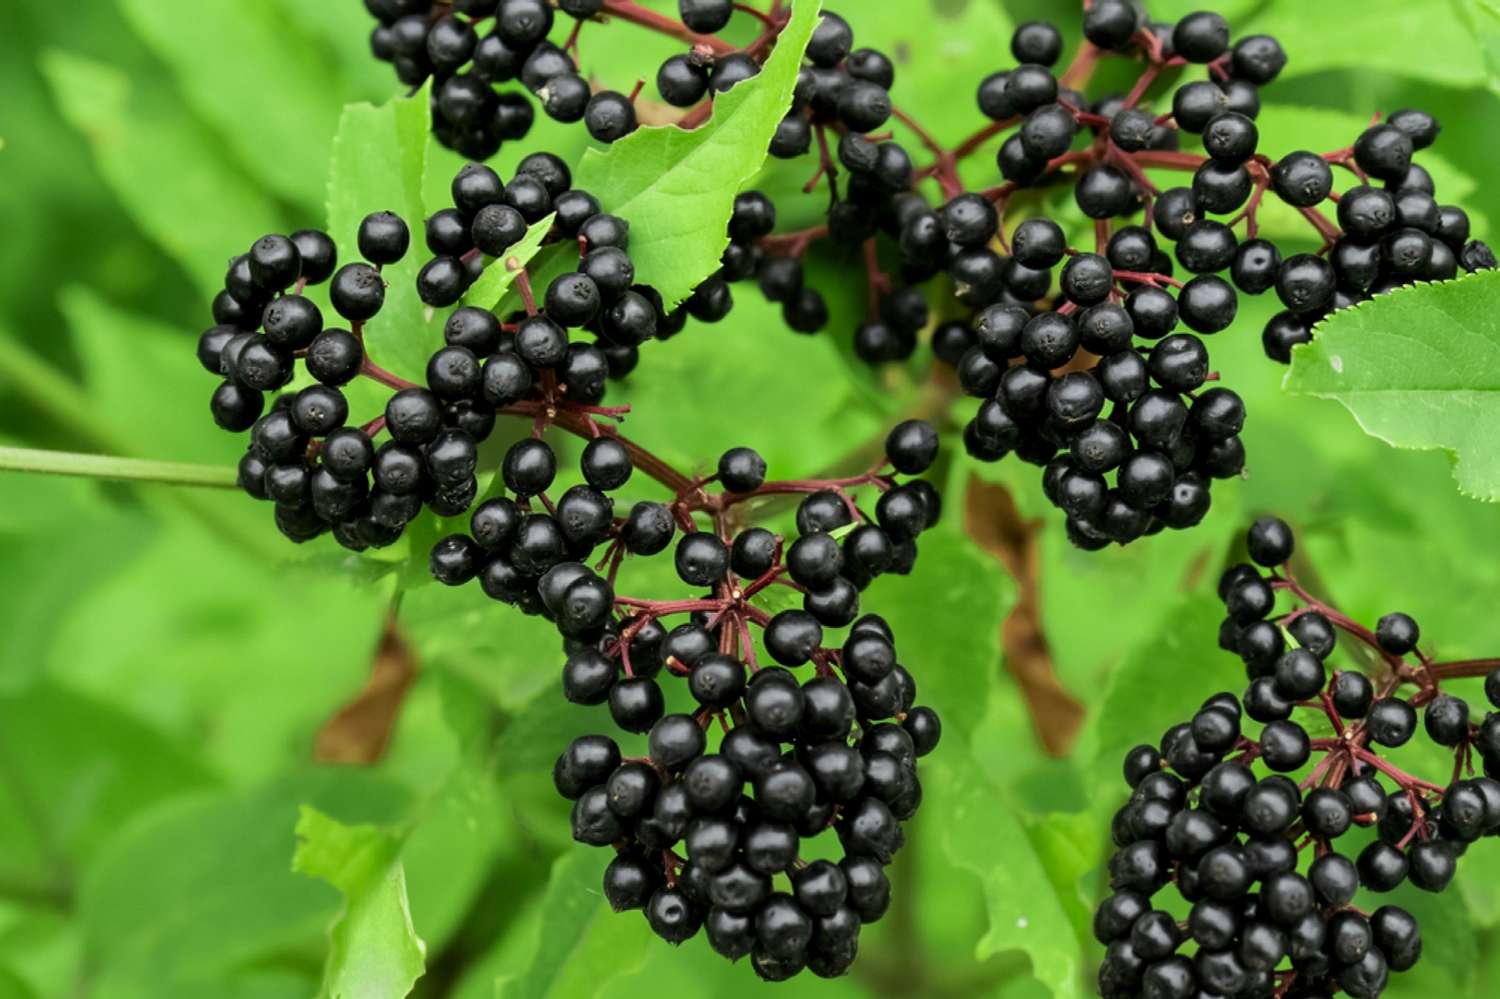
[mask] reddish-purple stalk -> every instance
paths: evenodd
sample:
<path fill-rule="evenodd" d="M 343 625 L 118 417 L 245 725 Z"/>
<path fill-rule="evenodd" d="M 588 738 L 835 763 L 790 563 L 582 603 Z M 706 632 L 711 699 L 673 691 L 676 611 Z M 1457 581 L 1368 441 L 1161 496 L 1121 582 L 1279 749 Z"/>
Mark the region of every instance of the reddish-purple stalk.
<path fill-rule="evenodd" d="M 1337 789 L 1350 777 L 1372 769 L 1390 779 L 1411 800 L 1415 820 L 1400 846 L 1404 847 L 1412 838 L 1427 837 L 1425 822 L 1434 800 L 1444 795 L 1446 787 L 1406 772 L 1370 749 L 1371 733 L 1366 719 L 1345 723 L 1326 688 L 1316 700 L 1298 703 L 1295 708 L 1322 711 L 1334 730 L 1334 737 L 1309 740 L 1313 751 L 1324 755 L 1301 784 L 1304 790 L 1317 786 Z M 1284 628 L 1303 615 L 1314 612 L 1323 615 L 1335 628 L 1371 651 L 1387 668 L 1389 674 L 1379 681 L 1375 696 L 1377 701 L 1391 696 L 1406 685 L 1420 688 L 1407 701 L 1416 710 L 1440 695 L 1443 680 L 1486 676 L 1500 665 L 1500 659 L 1477 659 L 1438 664 L 1418 650 L 1416 664 L 1382 649 L 1374 633 L 1325 601 L 1311 594 L 1292 574 L 1288 566 L 1272 576 L 1272 589 L 1293 594 L 1303 605 L 1277 618 L 1277 624 Z M 1458 780 L 1466 769 L 1472 774 L 1472 740 L 1475 730 L 1472 724 L 1468 736 L 1454 749 L 1455 763 L 1451 782 Z M 1373 821 L 1371 817 L 1358 817 L 1363 825 Z"/>

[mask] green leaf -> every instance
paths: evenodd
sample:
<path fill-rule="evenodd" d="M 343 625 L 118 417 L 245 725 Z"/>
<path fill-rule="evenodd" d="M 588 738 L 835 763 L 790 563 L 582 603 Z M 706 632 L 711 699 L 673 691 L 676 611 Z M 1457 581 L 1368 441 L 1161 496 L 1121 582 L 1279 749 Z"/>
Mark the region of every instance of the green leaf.
<path fill-rule="evenodd" d="M 1455 3 L 1413 4 L 1406 0 L 1331 0 L 1311 9 L 1285 3 L 1263 3 L 1257 15 L 1234 24 L 1236 37 L 1256 32 L 1275 35 L 1289 54 L 1286 76 L 1311 74 L 1332 70 L 1370 70 L 1455 86 L 1484 85 L 1488 76 L 1480 44 L 1455 14 Z"/>
<path fill-rule="evenodd" d="M 59 304 L 70 325 L 81 365 L 84 387 L 92 404 L 109 416 L 109 428 L 132 447 L 131 457 L 233 465 L 244 452 L 244 440 L 218 429 L 205 415 L 208 398 L 219 381 L 197 363 L 191 338 L 157 320 L 117 309 L 91 290 L 76 286 L 65 291 Z M 141 384 L 152 384 L 153 391 L 141 392 Z"/>
<path fill-rule="evenodd" d="M 1460 16 L 1471 28 L 1483 51 L 1489 75 L 1488 85 L 1492 91 L 1500 92 L 1500 0 L 1454 0 Z"/>
<path fill-rule="evenodd" d="M 1312 343 L 1297 348 L 1285 386 L 1290 392 L 1338 401 L 1350 411 L 1365 432 L 1397 448 L 1445 451 L 1451 456 L 1461 492 L 1484 500 L 1500 500 L 1500 461 L 1493 444 L 1500 432 L 1500 272 L 1487 272 L 1452 282 L 1407 287 L 1335 314 L 1318 326 Z"/>
<path fill-rule="evenodd" d="M 515 245 L 508 249 L 504 255 L 489 262 L 481 275 L 465 294 L 465 301 L 469 304 L 488 309 L 496 308 L 514 281 L 519 269 L 528 266 L 540 249 L 543 241 L 551 230 L 555 216 L 554 212 L 529 227 L 525 236 Z"/>
<path fill-rule="evenodd" d="M 1006 951 L 1021 950 L 1030 957 L 1034 976 L 1049 987 L 1057 999 L 1081 999 L 1091 993 L 1083 987 L 1082 955 L 1085 947 L 1068 909 L 1078 904 L 1076 887 L 1055 880 L 1046 859 L 1051 851 L 1073 848 L 1065 845 L 1066 830 L 1045 826 L 1027 827 L 1014 809 L 1006 806 L 997 789 L 985 782 L 975 769 L 944 762 L 932 767 L 930 779 L 948 784 L 952 802 L 942 842 L 953 864 L 971 872 L 983 885 L 990 928 L 976 944 L 976 957 L 981 960 Z"/>
<path fill-rule="evenodd" d="M 950 732 L 965 738 L 975 731 L 984 715 L 989 693 L 1002 674 L 999 628 L 1015 599 L 1015 587 L 998 562 L 982 551 L 955 525 L 961 514 L 956 510 L 949 514 L 950 523 L 919 538 L 920 556 L 911 577 L 883 577 L 870 587 L 862 603 L 864 609 L 884 615 L 897 637 L 903 662 L 917 681 L 921 702 L 935 707 Z"/>
<path fill-rule="evenodd" d="M 213 124 L 244 169 L 278 194 L 313 210 L 322 199 L 321 177 L 343 95 L 337 75 L 329 71 L 323 47 L 291 25 L 272 4 L 227 0 L 206 5 L 189 0 L 117 0 L 125 19 L 172 70 L 181 94 L 199 116 Z M 266 109 L 274 109 L 273 127 L 261 127 Z"/>
<path fill-rule="evenodd" d="M 403 837 L 371 825 L 346 826 L 308 806 L 303 806 L 296 828 L 298 843 L 292 862 L 293 871 L 329 882 L 344 896 L 345 904 L 329 930 L 331 944 L 319 999 L 402 999 L 425 970 L 425 943 L 417 936 L 408 905 L 404 869 L 400 859 Z"/>
<path fill-rule="evenodd" d="M 1238 694 L 1244 687 L 1243 667 L 1236 657 L 1219 649 L 1213 639 L 1224 612 L 1212 594 L 1196 594 L 1179 601 L 1160 633 L 1134 648 L 1110 677 L 1108 692 L 1094 717 L 1093 734 L 1097 738 L 1091 775 L 1096 783 L 1114 789 L 1122 787 L 1118 774 L 1125 753 L 1136 744 L 1157 742 L 1165 729 L 1182 720 L 1183 713 L 1223 689 Z"/>
<path fill-rule="evenodd" d="M 819 18 L 820 0 L 796 0 L 791 19 L 759 75 L 716 99 L 712 118 L 697 130 L 685 131 L 674 126 L 645 127 L 603 152 L 589 149 L 575 173 L 576 185 L 594 193 L 609 212 L 627 218 L 632 224 L 631 254 L 639 281 L 657 288 L 669 308 L 686 299 L 696 285 L 715 271 L 728 241 L 726 228 L 732 214 L 734 198 L 765 162 L 775 129 L 788 110 L 801 65 L 802 54 Z"/>
<path fill-rule="evenodd" d="M 441 325 L 417 296 L 415 281 L 424 257 L 420 234 L 426 215 L 422 190 L 431 140 L 429 93 L 426 87 L 411 97 L 394 99 L 383 105 L 353 104 L 345 107 L 334 139 L 328 187 L 328 230 L 340 248 L 343 262 L 354 255 L 360 222 L 371 212 L 391 211 L 401 216 L 418 235 L 403 261 L 382 270 L 387 286 L 384 308 L 364 328 L 364 337 L 371 359 L 394 374 L 424 382 L 427 361 L 441 344 Z"/>
<path fill-rule="evenodd" d="M 240 969 L 299 946 L 316 937 L 337 911 L 337 895 L 328 887 L 292 873 L 288 864 L 299 805 L 308 802 L 347 821 L 391 822 L 401 819 L 410 799 L 401 788 L 360 771 L 327 769 L 285 776 L 255 789 L 179 798 L 144 815 L 122 830 L 88 870 L 80 888 L 79 915 L 84 932 L 84 961 L 100 994 L 115 999 L 183 999 L 231 993 L 226 987 Z M 313 982 L 301 994 L 311 994 Z"/>
<path fill-rule="evenodd" d="M 0 808 L 0 871 L 10 880 L 66 875 L 66 867 L 89 859 L 132 817 L 177 795 L 213 789 L 218 778 L 183 745 L 131 717 L 116 706 L 84 695 L 44 678 L 26 690 L 0 697 L 0 763 L 4 777 Z"/>
<path fill-rule="evenodd" d="M 133 77 L 113 66 L 53 49 L 42 54 L 41 66 L 66 121 L 86 136 L 105 181 L 139 225 L 193 277 L 199 291 L 207 297 L 222 288 L 227 259 L 246 250 L 256 235 L 285 227 L 279 207 L 224 160 L 222 140 L 194 121 L 176 97 L 151 78 Z"/>
<path fill-rule="evenodd" d="M 217 771 L 241 779 L 262 779 L 307 756 L 315 731 L 367 678 L 388 608 L 388 595 L 375 588 L 358 589 L 309 574 L 289 573 L 274 559 L 243 556 L 188 519 L 163 517 L 138 551 L 116 547 L 81 573 L 69 573 L 70 563 L 48 568 L 37 585 L 52 586 L 53 573 L 63 573 L 74 589 L 63 613 L 31 668 L 41 670 L 195 748 L 200 760 Z M 242 516 L 261 518 L 267 513 L 246 500 Z M 130 538 L 139 530 L 127 520 L 116 528 Z"/>
<path fill-rule="evenodd" d="M 299 27 L 303 32 L 314 37 L 319 48 L 319 56 L 325 60 L 331 58 L 339 64 L 343 88 L 350 93 L 344 101 L 380 99 L 400 89 L 389 64 L 372 58 L 368 33 L 371 27 L 368 10 L 364 5 L 308 3 L 297 0 L 241 0 L 257 6 L 264 5 L 274 9 L 278 17 Z"/>
<path fill-rule="evenodd" d="M 536 922 L 537 945 L 522 965 L 504 973 L 497 984 L 498 999 L 581 999 L 599 994 L 613 978 L 630 973 L 646 960 L 649 950 L 660 944 L 651 934 L 644 919 L 635 914 L 615 914 L 601 897 L 599 886 L 605 860 L 601 852 L 575 848 L 556 861 Z"/>

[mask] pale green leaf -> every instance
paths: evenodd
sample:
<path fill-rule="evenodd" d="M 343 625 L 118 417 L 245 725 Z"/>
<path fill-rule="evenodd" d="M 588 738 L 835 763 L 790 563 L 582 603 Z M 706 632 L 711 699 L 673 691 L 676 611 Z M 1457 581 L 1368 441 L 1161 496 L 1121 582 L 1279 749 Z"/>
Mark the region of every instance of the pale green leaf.
<path fill-rule="evenodd" d="M 718 268 L 735 197 L 765 161 L 776 127 L 789 108 L 805 47 L 819 18 L 820 0 L 796 0 L 792 17 L 759 75 L 717 98 L 710 121 L 690 132 L 671 126 L 644 127 L 602 152 L 590 149 L 575 173 L 576 185 L 596 195 L 609 212 L 627 218 L 632 224 L 631 254 L 639 281 L 657 288 L 669 308 L 684 300 L 696 286 Z"/>
<path fill-rule="evenodd" d="M 298 843 L 292 862 L 293 871 L 328 882 L 344 896 L 344 906 L 329 929 L 330 944 L 320 999 L 402 999 L 424 971 L 426 947 L 413 926 L 407 899 L 404 869 L 400 857 L 404 837 L 371 825 L 347 826 L 308 806 L 303 806 L 295 829 Z"/>
<path fill-rule="evenodd" d="M 1453 282 L 1407 287 L 1334 314 L 1316 328 L 1313 343 L 1296 348 L 1285 388 L 1294 393 L 1337 400 L 1349 410 L 1365 432 L 1397 448 L 1445 451 L 1452 456 L 1460 491 L 1483 500 L 1500 499 L 1500 460 L 1493 445 L 1500 432 L 1500 273 L 1486 272 Z"/>
<path fill-rule="evenodd" d="M 984 782 L 972 768 L 945 762 L 935 766 L 927 780 L 941 780 L 951 785 L 952 807 L 943 842 L 951 862 L 970 872 L 983 884 L 990 927 L 976 945 L 976 956 L 981 960 L 1006 951 L 1021 950 L 1029 957 L 1035 977 L 1048 986 L 1057 999 L 1081 999 L 1090 994 L 1083 986 L 1083 941 L 1078 937 L 1064 897 L 1072 895 L 1076 906 L 1076 888 L 1055 882 L 1043 855 L 1055 848 L 1060 832 L 1047 826 L 1027 827 L 1014 809 L 1007 806 L 998 789 Z"/>
<path fill-rule="evenodd" d="M 537 254 L 550 231 L 555 217 L 555 213 L 547 216 L 529 227 L 525 236 L 501 257 L 490 260 L 482 273 L 465 294 L 465 300 L 468 304 L 488 309 L 496 308 L 513 283 L 520 269 L 526 267 Z M 545 290 L 546 285 L 540 285 L 537 290 Z"/>
<path fill-rule="evenodd" d="M 1486 82 L 1487 72 L 1481 47 L 1475 37 L 1456 16 L 1453 2 L 1412 3 L 1407 0 L 1335 0 L 1311 6 L 1280 2 L 1262 4 L 1254 16 L 1235 22 L 1236 37 L 1256 32 L 1275 35 L 1289 54 L 1286 76 L 1310 74 L 1331 70 L 1373 70 L 1455 86 L 1476 86 Z"/>

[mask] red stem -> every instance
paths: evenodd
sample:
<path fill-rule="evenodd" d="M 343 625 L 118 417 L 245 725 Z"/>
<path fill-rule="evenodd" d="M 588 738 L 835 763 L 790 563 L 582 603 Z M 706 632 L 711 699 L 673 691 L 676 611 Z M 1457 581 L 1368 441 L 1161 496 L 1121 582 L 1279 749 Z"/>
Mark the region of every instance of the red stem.
<path fill-rule="evenodd" d="M 716 54 L 726 54 L 738 51 L 735 46 L 715 36 L 698 34 L 679 21 L 639 5 L 631 0 L 604 0 L 603 13 L 681 40 L 691 45 L 703 45 L 708 47 Z"/>

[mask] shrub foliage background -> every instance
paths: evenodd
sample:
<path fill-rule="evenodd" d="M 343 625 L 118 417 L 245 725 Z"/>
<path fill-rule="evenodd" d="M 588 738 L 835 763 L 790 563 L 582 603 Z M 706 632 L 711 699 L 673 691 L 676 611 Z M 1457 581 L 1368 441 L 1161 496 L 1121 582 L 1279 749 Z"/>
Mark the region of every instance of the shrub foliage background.
<path fill-rule="evenodd" d="M 589 722 L 555 695 L 559 657 L 547 630 L 469 591 L 447 592 L 320 547 L 293 553 L 241 495 L 6 475 L 0 490 L 0 995 L 126 997 L 454 996 L 630 996 L 647 987 L 732 995 L 765 988 L 697 946 L 669 953 L 638 918 L 610 918 L 596 888 L 602 860 L 567 843 L 567 819 L 547 777 L 554 754 Z M 951 457 L 948 517 L 910 580 L 882 581 L 880 599 L 949 734 L 928 771 L 929 799 L 896 866 L 898 910 L 869 936 L 851 979 L 783 986 L 784 995 L 1086 997 L 1097 950 L 1088 932 L 1123 751 L 1220 687 L 1236 687 L 1237 661 L 1216 650 L 1213 582 L 1252 513 L 1292 513 L 1328 596 L 1361 620 L 1398 608 L 1413 613 L 1453 659 L 1500 650 L 1500 620 L 1488 608 L 1500 578 L 1500 511 L 1459 492 L 1442 453 L 1396 450 L 1363 433 L 1312 356 L 1288 393 L 1258 344 L 1269 301 L 1258 299 L 1213 348 L 1248 403 L 1251 477 L 1222 490 L 1204 528 L 1094 555 L 1072 551 L 1031 473 Z M 205 416 L 192 348 L 227 250 L 259 235 L 352 215 L 342 198 L 381 199 L 381 188 L 327 186 L 334 147 L 380 155 L 383 112 L 340 107 L 393 96 L 387 68 L 366 55 L 367 16 L 355 0 L 105 0 L 80 6 L 17 0 L 0 7 L 0 218 L 0 443 L 224 464 L 237 456 Z M 1448 124 L 1437 150 L 1484 239 L 1500 214 L 1491 136 L 1500 123 L 1500 10 L 1488 0 L 1411 4 L 1398 0 L 1234 0 L 1216 5 L 1241 33 L 1274 32 L 1292 57 L 1261 118 L 1269 149 L 1340 142 L 1376 109 L 1421 105 Z M 863 288 L 832 296 L 831 332 L 812 339 L 781 331 L 773 308 L 746 292 L 729 320 L 654 349 L 615 400 L 639 404 L 626 432 L 688 465 L 750 440 L 785 472 L 830 468 L 935 395 L 926 360 L 876 376 L 848 359 Z M 947 142 L 968 133 L 979 117 L 950 87 L 989 73 L 1017 21 L 1050 16 L 1077 38 L 1076 14 L 1049 0 L 924 0 L 843 5 L 861 40 L 903 55 L 894 96 Z M 1387 995 L 1492 995 L 1500 986 L 1500 851 L 1482 844 L 1462 864 L 1457 895 L 1402 899 L 1423 921 L 1428 956 Z M 1424 424 L 1403 437 L 1381 414 L 1359 416 L 1402 446 L 1462 448 L 1464 492 L 1495 496 L 1494 458 L 1442 401 L 1423 397 Z M 641 33 L 628 45 L 596 44 L 585 62 L 618 87 L 655 68 L 672 44 Z M 500 170 L 537 147 L 580 160 L 584 131 L 543 121 L 495 163 Z M 440 192 L 457 161 L 425 148 L 428 188 Z M 1346 357 L 1372 344 L 1352 325 L 1335 340 Z M 1153 14 L 1171 19 L 1203 3 L 1155 0 Z"/>

